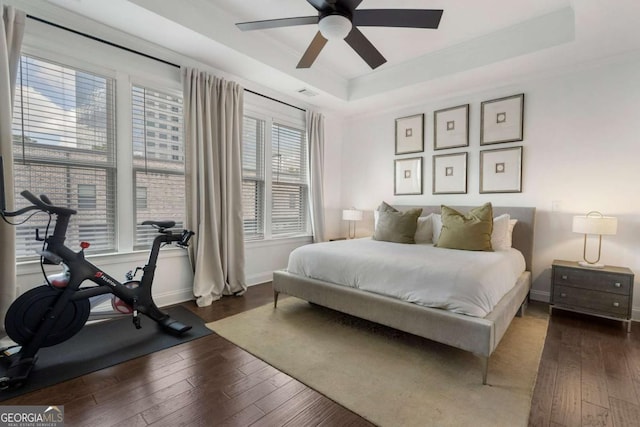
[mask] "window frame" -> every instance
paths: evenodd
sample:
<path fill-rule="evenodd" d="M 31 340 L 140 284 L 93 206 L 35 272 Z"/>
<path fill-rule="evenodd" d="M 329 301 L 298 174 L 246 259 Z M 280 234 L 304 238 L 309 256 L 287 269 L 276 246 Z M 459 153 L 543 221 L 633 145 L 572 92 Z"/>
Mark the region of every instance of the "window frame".
<path fill-rule="evenodd" d="M 148 252 L 148 248 L 135 248 L 135 188 L 133 188 L 132 123 L 132 85 L 140 85 L 183 96 L 180 69 L 92 40 L 80 37 L 63 31 L 45 34 L 35 31 L 25 31 L 21 54 L 37 58 L 114 79 L 115 105 L 115 152 L 116 167 L 114 173 L 116 198 L 115 247 L 113 251 L 100 253 L 88 251 L 87 257 L 120 257 L 128 254 Z M 37 257 L 21 257 L 16 260 L 20 264 L 29 264 L 37 261 Z M 69 247 L 77 246 L 78 242 L 69 242 Z M 183 253 L 172 246 L 169 250 Z"/>
<path fill-rule="evenodd" d="M 271 238 L 278 239 L 292 237 L 297 237 L 310 234 L 309 190 L 308 157 L 308 144 L 305 129 L 285 123 L 281 120 L 275 119 L 271 121 L 270 140 L 270 147 L 271 151 L 270 162 L 271 171 L 270 194 L 271 200 L 268 206 L 270 206 L 270 232 Z M 277 183 L 281 187 L 289 188 L 294 187 L 302 190 L 304 197 L 302 201 L 304 205 L 305 218 L 302 218 L 306 227 L 300 232 L 284 232 L 274 233 L 274 212 L 275 214 L 274 203 L 275 199 L 274 194 L 274 169 L 273 165 L 274 157 L 274 143 L 273 139 L 275 126 L 281 129 L 289 129 L 298 132 L 302 135 L 304 147 L 301 151 L 303 155 L 300 159 L 300 167 L 304 169 L 304 173 L 299 173 L 294 177 L 302 177 L 303 183 L 292 182 L 285 179 Z M 286 194 L 287 196 L 289 207 L 292 202 L 291 196 L 294 194 Z M 296 202 L 293 202 L 294 207 L 291 209 L 295 209 Z M 280 172 L 283 172 L 280 166 Z"/>
<path fill-rule="evenodd" d="M 108 99 L 113 102 L 111 114 L 107 115 L 107 124 L 106 131 L 109 136 L 107 141 L 112 143 L 105 161 L 94 167 L 88 161 L 79 161 L 71 163 L 61 162 L 60 160 L 29 156 L 23 159 L 14 157 L 14 179 L 17 173 L 15 169 L 15 165 L 35 165 L 37 169 L 50 167 L 57 168 L 89 170 L 103 173 L 108 183 L 105 190 L 108 194 L 104 203 L 117 203 L 116 193 L 110 199 L 108 192 L 115 192 L 116 177 L 118 168 L 117 147 L 116 104 L 116 80 L 112 71 L 81 61 L 73 60 L 42 49 L 33 49 L 25 45 L 21 50 L 20 61 L 25 57 L 44 62 L 48 64 L 73 70 L 109 80 L 110 89 Z M 16 262 L 28 262 L 39 258 L 37 254 L 26 250 L 34 248 L 41 249 L 42 243 L 35 241 L 35 231 L 32 235 L 16 230 L 19 236 L 25 239 L 25 254 L 23 254 L 20 245 L 16 245 Z M 106 240 L 110 247 L 105 249 L 99 245 L 93 245 L 93 255 L 117 252 L 118 241 L 117 226 L 118 219 L 116 209 L 113 209 L 113 228 L 113 235 L 107 234 Z M 78 237 L 77 245 L 80 240 L 80 229 L 91 228 L 93 218 L 85 218 L 85 222 L 74 221 L 69 227 L 68 237 Z M 72 197 L 77 205 L 70 208 L 78 210 L 78 215 L 97 209 L 97 202 L 93 209 L 80 206 L 78 187 L 67 188 L 67 197 Z M 32 221 L 22 225 L 24 229 L 30 228 L 37 229 L 42 233 L 45 226 Z M 65 150 L 69 153 L 91 153 L 94 151 L 81 147 L 75 147 Z M 10 189 L 6 188 L 5 191 L 13 191 L 15 195 L 24 189 L 39 192 L 36 188 L 16 188 L 18 182 L 14 180 L 14 188 Z M 48 195 L 54 198 L 54 193 L 49 192 Z M 17 203 L 23 203 L 24 199 L 20 199 Z M 106 221 L 107 229 L 111 223 Z M 20 89 L 16 81 L 16 90 Z M 12 120 L 12 136 L 13 134 L 13 118 Z M 64 148 L 60 152 L 65 153 Z"/>
<path fill-rule="evenodd" d="M 300 233 L 281 235 L 272 235 L 272 168 L 271 164 L 272 154 L 272 127 L 274 123 L 300 130 L 305 138 L 307 157 L 309 148 L 306 136 L 305 112 L 259 96 L 245 93 L 243 115 L 265 121 L 264 144 L 263 148 L 264 192 L 264 204 L 265 208 L 263 214 L 264 231 L 262 239 L 245 239 L 245 245 L 252 246 L 261 242 L 278 241 L 311 237 L 310 207 L 307 199 L 305 225 L 306 229 Z M 309 171 L 306 170 L 307 198 L 309 194 Z"/>

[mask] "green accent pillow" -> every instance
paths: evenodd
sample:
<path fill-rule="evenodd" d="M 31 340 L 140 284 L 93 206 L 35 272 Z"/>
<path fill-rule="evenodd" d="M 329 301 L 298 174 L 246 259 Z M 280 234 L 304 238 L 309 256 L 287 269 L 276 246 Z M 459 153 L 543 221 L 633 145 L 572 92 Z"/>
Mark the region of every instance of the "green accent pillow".
<path fill-rule="evenodd" d="M 482 206 L 472 209 L 465 215 L 445 205 L 441 205 L 442 230 L 436 246 L 444 248 L 479 251 L 493 251 L 491 244 L 491 237 L 493 229 L 493 215 L 491 203 L 487 203 Z"/>
<path fill-rule="evenodd" d="M 404 212 L 400 212 L 389 206 L 394 211 L 388 210 L 380 210 L 376 227 L 373 237 L 374 240 L 414 244 L 418 218 L 422 212 L 421 208 L 410 209 Z"/>
<path fill-rule="evenodd" d="M 378 212 L 399 212 L 397 209 L 387 203 L 383 201 L 379 206 L 377 209 Z"/>

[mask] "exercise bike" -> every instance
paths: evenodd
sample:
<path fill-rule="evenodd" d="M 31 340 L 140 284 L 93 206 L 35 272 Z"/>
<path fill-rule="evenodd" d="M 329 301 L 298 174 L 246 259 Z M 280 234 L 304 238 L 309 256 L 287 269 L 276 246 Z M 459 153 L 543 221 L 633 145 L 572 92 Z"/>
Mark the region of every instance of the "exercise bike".
<path fill-rule="evenodd" d="M 81 241 L 81 251 L 75 252 L 64 245 L 70 217 L 78 212 L 69 208 L 54 206 L 45 194 L 38 197 L 25 190 L 20 194 L 33 205 L 8 213 L 2 205 L 1 215 L 4 219 L 21 215 L 31 211 L 41 211 L 55 217 L 54 233 L 41 239 L 36 229 L 36 240 L 43 241 L 43 249 L 39 253 L 47 283 L 25 292 L 12 303 L 5 316 L 5 329 L 8 336 L 18 345 L 2 349 L 0 360 L 8 363 L 9 367 L 4 377 L 0 377 L 0 390 L 19 387 L 27 380 L 36 362 L 39 350 L 44 347 L 54 346 L 67 340 L 81 330 L 90 318 L 92 306 L 104 300 L 104 296 L 111 297 L 114 310 L 130 315 L 137 330 L 141 327 L 140 312 L 156 322 L 165 332 L 180 336 L 192 328 L 173 319 L 156 306 L 151 293 L 157 259 L 162 245 L 174 243 L 185 249 L 194 233 L 184 229 L 181 234 L 174 234 L 169 229 L 175 226 L 175 221 L 144 221 L 142 225 L 151 225 L 160 232 L 154 239 L 147 265 L 129 272 L 124 283 L 118 281 L 85 259 L 84 250 L 89 247 L 89 243 Z M 43 264 L 62 265 L 62 273 L 47 276 Z M 133 280 L 139 269 L 144 273 L 140 280 Z M 85 281 L 93 282 L 88 286 Z"/>

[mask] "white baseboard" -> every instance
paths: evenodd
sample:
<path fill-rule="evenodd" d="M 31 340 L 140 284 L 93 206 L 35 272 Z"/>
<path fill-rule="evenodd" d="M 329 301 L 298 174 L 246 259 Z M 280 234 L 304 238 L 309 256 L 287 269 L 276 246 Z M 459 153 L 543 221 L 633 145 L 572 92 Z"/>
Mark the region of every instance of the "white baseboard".
<path fill-rule="evenodd" d="M 549 303 L 550 301 L 550 292 L 548 291 L 531 290 L 530 293 L 530 299 L 537 301 L 539 301 Z"/>
<path fill-rule="evenodd" d="M 170 292 L 165 292 L 160 294 L 154 295 L 154 300 L 159 307 L 162 307 L 180 303 L 187 301 L 194 300 L 193 289 L 191 288 L 175 290 Z"/>
<path fill-rule="evenodd" d="M 181 289 L 154 295 L 154 300 L 159 307 L 162 307 L 180 303 L 187 301 L 194 300 L 193 289 L 191 288 L 184 288 L 186 289 Z M 247 277 L 246 280 L 247 286 L 252 286 L 272 281 L 273 277 L 273 272 L 269 271 Z"/>
<path fill-rule="evenodd" d="M 247 277 L 246 278 L 246 282 L 248 286 L 252 286 L 268 282 L 271 282 L 273 279 L 273 272 L 271 271 L 266 271 L 268 272 L 264 272 L 257 274 L 251 275 Z"/>

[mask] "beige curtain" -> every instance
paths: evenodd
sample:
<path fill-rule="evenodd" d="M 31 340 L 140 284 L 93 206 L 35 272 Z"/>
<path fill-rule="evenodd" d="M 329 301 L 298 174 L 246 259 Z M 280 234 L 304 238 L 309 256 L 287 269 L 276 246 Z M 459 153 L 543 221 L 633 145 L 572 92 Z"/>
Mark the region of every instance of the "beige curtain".
<path fill-rule="evenodd" d="M 224 295 L 245 293 L 246 288 L 244 270 L 245 263 L 242 206 L 242 151 L 243 89 L 240 85 L 191 68 L 182 68 L 186 138 L 187 206 L 187 226 L 196 231 L 193 243 L 190 247 L 190 256 L 194 272 L 194 293 L 198 306 L 207 306 Z"/>
<path fill-rule="evenodd" d="M 313 237 L 313 242 L 325 242 L 324 206 L 323 191 L 324 151 L 324 117 L 322 114 L 307 110 L 306 115 L 306 123 L 307 139 L 309 147 L 309 187 L 310 213 Z"/>
<path fill-rule="evenodd" d="M 26 17 L 25 13 L 10 6 L 1 6 L 2 12 L 2 18 L 0 32 L 0 155 L 3 159 L 7 209 L 11 210 L 14 204 L 13 183 L 13 166 L 11 126 L 14 92 Z M 4 333 L 4 317 L 9 306 L 15 298 L 16 275 L 15 262 L 15 228 L 0 220 L 0 330 Z"/>

